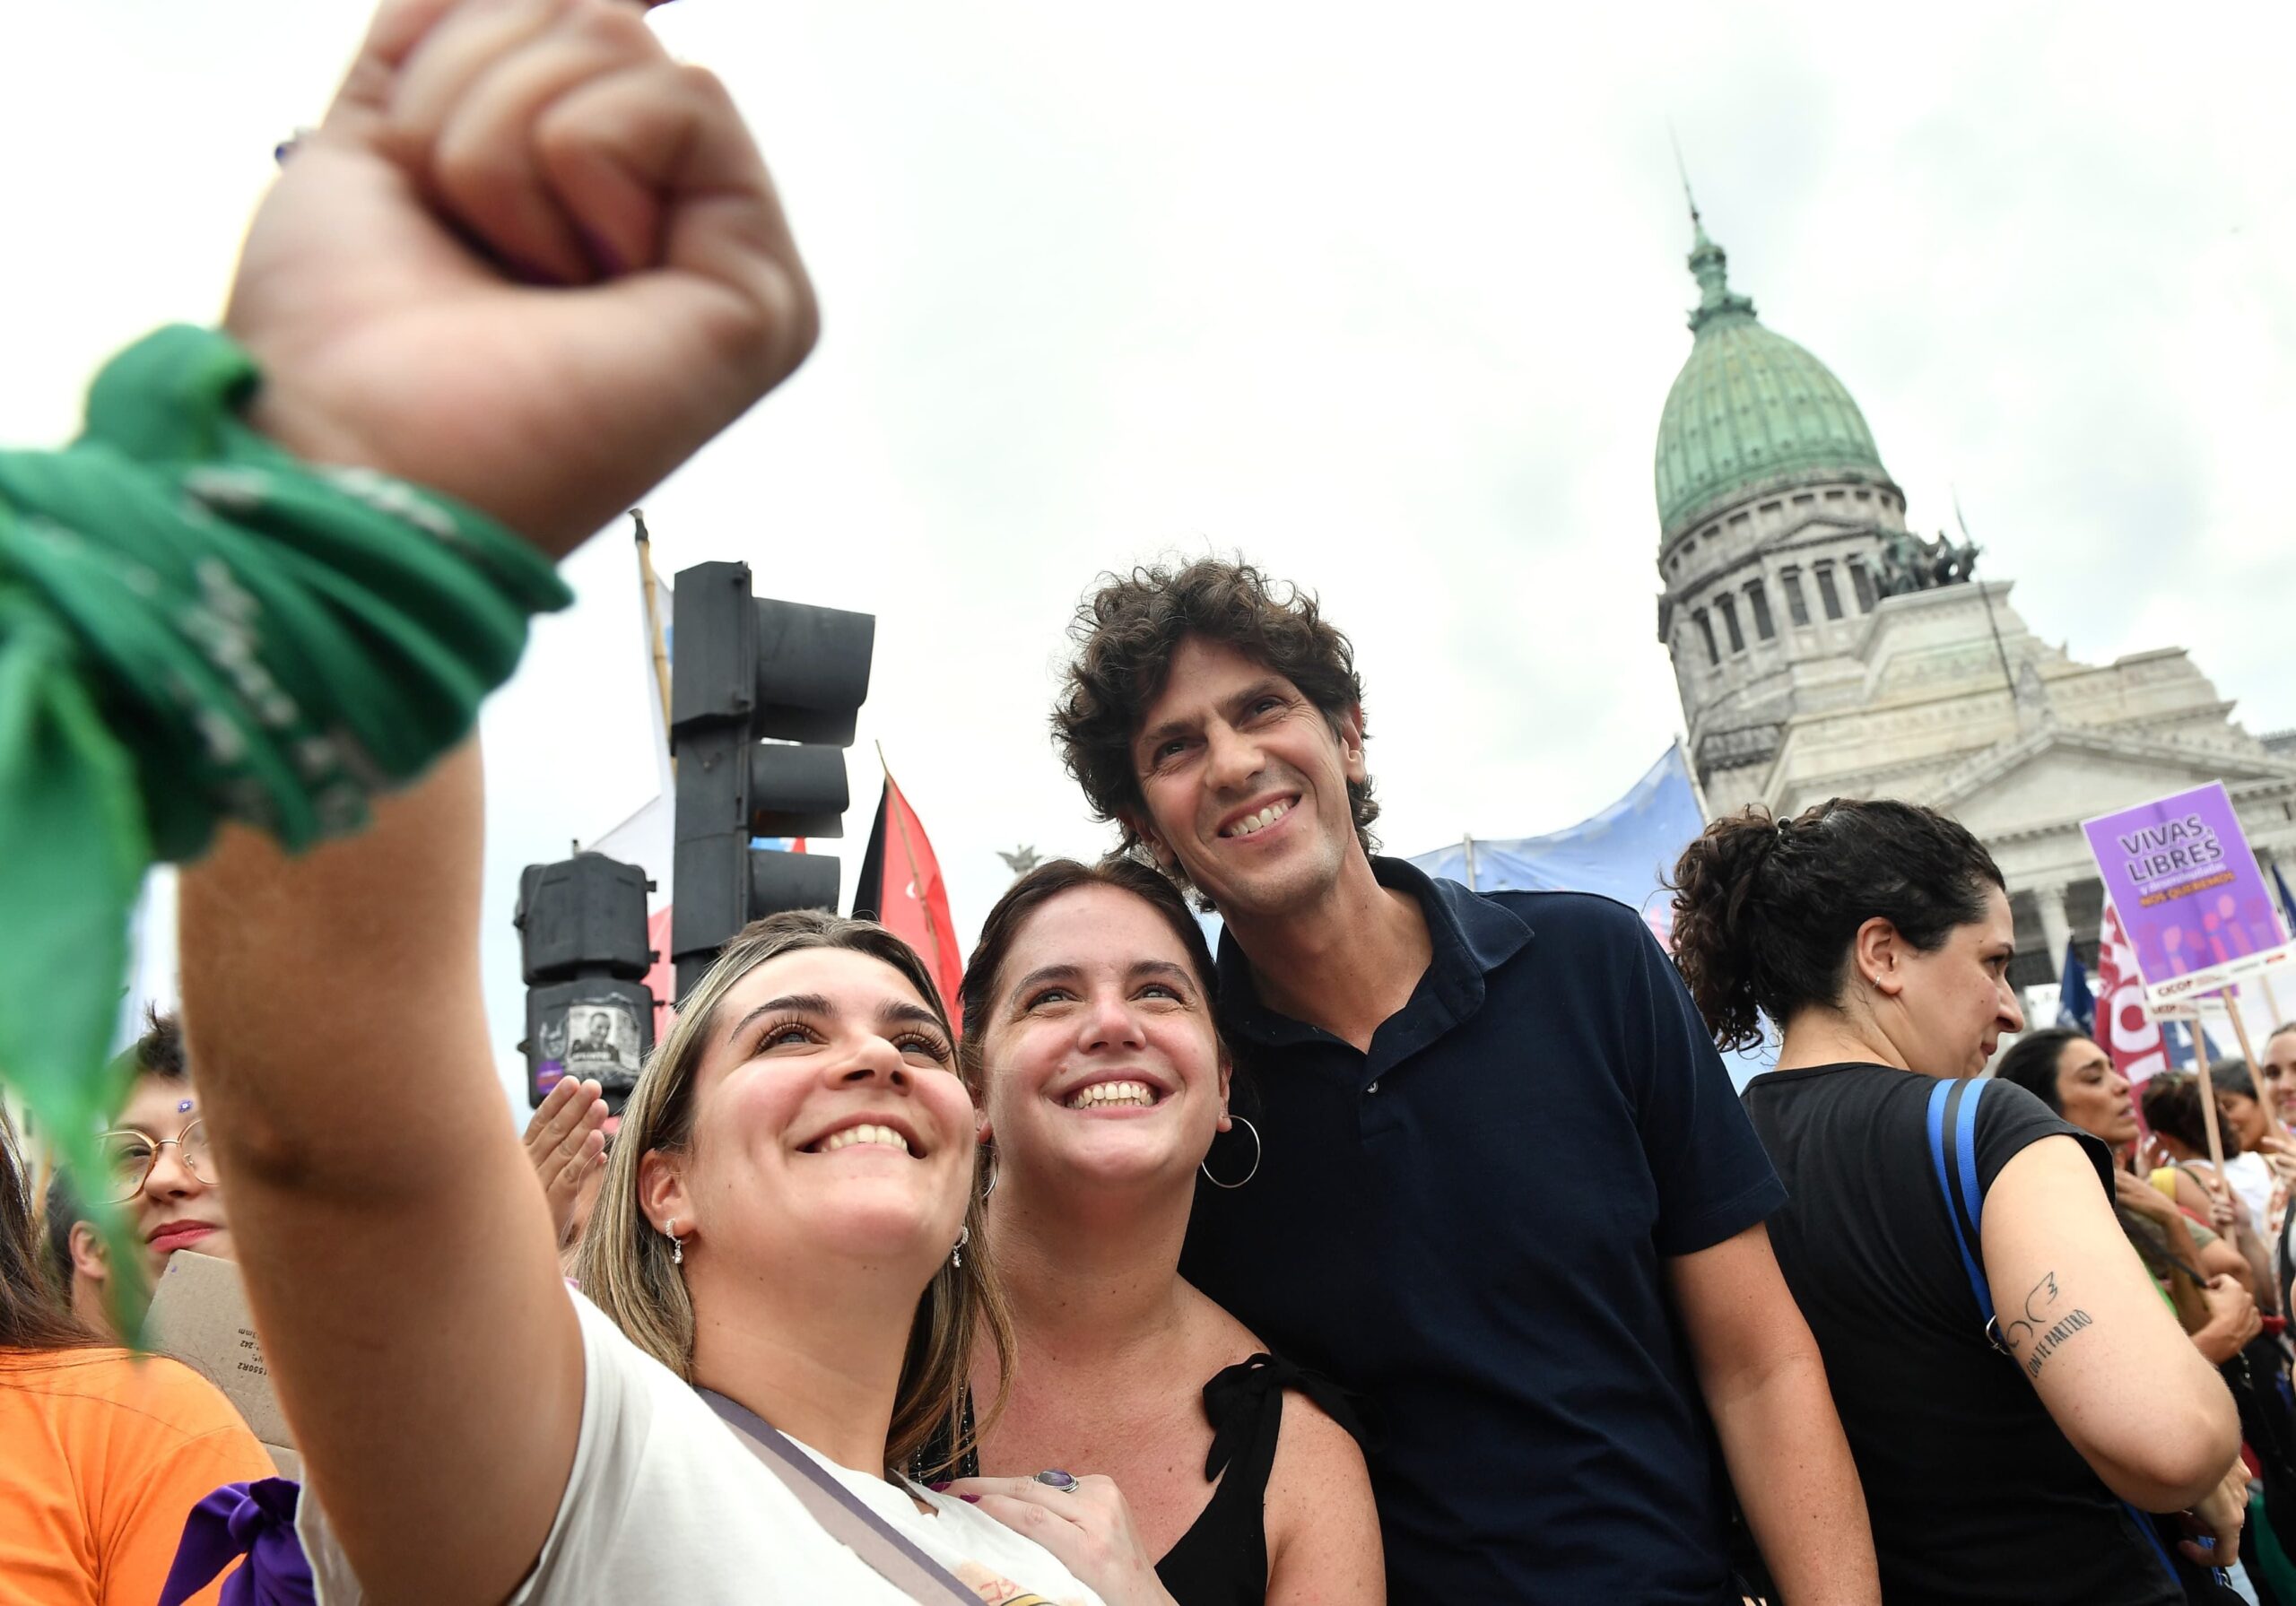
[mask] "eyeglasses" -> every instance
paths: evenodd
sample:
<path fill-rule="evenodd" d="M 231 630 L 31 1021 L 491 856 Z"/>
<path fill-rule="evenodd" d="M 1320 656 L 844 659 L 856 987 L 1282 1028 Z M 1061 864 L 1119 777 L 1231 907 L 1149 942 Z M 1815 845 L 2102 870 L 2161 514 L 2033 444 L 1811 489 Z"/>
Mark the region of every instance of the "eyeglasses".
<path fill-rule="evenodd" d="M 163 1148 L 177 1146 L 179 1162 L 191 1176 L 212 1186 L 216 1181 L 201 1120 L 194 1119 L 174 1138 L 155 1140 L 147 1133 L 131 1128 L 100 1133 L 99 1141 L 111 1189 L 109 1197 L 111 1202 L 123 1202 L 134 1198 L 144 1187 Z"/>

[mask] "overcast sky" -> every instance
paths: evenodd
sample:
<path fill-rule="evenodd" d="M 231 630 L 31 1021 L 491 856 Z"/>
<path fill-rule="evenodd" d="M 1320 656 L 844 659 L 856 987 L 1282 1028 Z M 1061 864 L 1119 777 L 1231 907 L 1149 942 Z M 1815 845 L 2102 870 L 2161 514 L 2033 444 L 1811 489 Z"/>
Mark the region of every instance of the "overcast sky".
<path fill-rule="evenodd" d="M 880 740 L 935 842 L 967 939 L 1007 876 L 995 848 L 1089 854 L 1103 846 L 1043 734 L 1067 615 L 1097 570 L 1167 553 L 1239 551 L 1315 588 L 1359 646 L 1390 848 L 1559 829 L 1631 784 L 1682 725 L 1656 621 L 1651 448 L 1663 397 L 1689 348 L 1688 230 L 1665 129 L 1677 129 L 1709 227 L 1766 323 L 1818 354 L 1857 396 L 1920 529 L 1951 521 L 1950 487 L 2026 618 L 2083 660 L 2184 645 L 2256 732 L 2296 725 L 2296 565 L 2287 473 L 2296 422 L 2296 13 L 2233 6 L 2173 21 L 2156 6 L 1696 6 L 926 4 L 900 0 L 684 0 L 657 16 L 672 48 L 726 76 L 757 126 L 823 299 L 824 338 L 803 373 L 646 501 L 664 572 L 710 558 L 746 559 L 767 593 L 876 613 L 874 684 L 853 761 L 857 864 Z M 11 9 L 0 59 L 0 188 L 8 215 L 0 442 L 32 446 L 68 436 L 84 378 L 109 352 L 161 320 L 213 318 L 276 141 L 317 115 L 364 22 L 364 7 L 322 0 L 83 0 Z M 509 907 L 519 866 L 602 833 L 649 792 L 631 553 L 619 533 L 575 561 L 583 604 L 541 627 L 522 679 L 491 707 L 489 992 L 504 1054 L 520 1027 Z"/>

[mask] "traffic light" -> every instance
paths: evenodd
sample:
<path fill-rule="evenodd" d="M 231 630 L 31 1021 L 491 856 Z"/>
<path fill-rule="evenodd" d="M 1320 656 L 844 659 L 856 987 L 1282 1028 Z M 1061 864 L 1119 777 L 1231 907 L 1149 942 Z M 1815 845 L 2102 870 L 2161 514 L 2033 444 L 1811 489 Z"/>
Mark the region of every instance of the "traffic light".
<path fill-rule="evenodd" d="M 596 854 L 581 854 L 567 861 L 525 867 L 514 923 L 521 933 L 522 974 L 527 985 L 526 1036 L 518 1046 L 527 1058 L 530 1102 L 538 1107 L 554 1082 L 567 1075 L 599 1081 L 612 1112 L 619 1114 L 654 1043 L 654 998 L 642 981 L 653 960 L 648 939 L 647 895 L 651 886 L 641 869 Z"/>
<path fill-rule="evenodd" d="M 752 596 L 750 567 L 737 562 L 709 562 L 687 569 L 675 577 L 675 635 L 672 655 L 672 747 L 676 759 L 672 943 L 679 999 L 699 980 L 725 943 L 752 920 L 786 908 L 835 908 L 839 891 L 839 864 L 829 857 L 755 847 L 756 838 L 840 838 L 849 798 L 843 749 L 853 742 L 858 709 L 867 695 L 874 629 L 874 616 Z"/>

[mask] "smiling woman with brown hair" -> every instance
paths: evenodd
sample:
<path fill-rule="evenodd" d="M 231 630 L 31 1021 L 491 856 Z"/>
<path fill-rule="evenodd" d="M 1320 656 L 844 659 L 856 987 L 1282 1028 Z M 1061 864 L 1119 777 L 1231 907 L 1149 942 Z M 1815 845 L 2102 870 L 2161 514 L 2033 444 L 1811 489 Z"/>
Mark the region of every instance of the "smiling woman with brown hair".
<path fill-rule="evenodd" d="M 1258 1132 L 1231 1110 L 1231 1064 L 1213 1018 L 1213 968 L 1203 932 L 1170 881 L 1143 864 L 1119 856 L 1096 865 L 1057 860 L 1022 876 L 990 911 L 962 983 L 968 1033 L 961 1056 L 995 1158 L 988 1232 L 1011 1295 L 1017 1357 L 1009 1410 L 983 1434 L 978 1463 L 995 1476 L 953 1486 L 1051 1545 L 1103 1546 L 1127 1553 L 1130 1569 L 1156 1577 L 1180 1606 L 1258 1606 L 1258 1602 L 1372 1606 L 1386 1599 L 1378 1528 L 1361 1451 L 1331 1412 L 1352 1420 L 1335 1390 L 1271 1354 L 1260 1339 L 1178 1273 L 1196 1186 L 1248 1187 L 1258 1165 Z M 1131 1521 L 1123 1527 L 1032 1475 L 1074 1467 L 1109 1478 L 1125 1495 Z M 975 1364 L 975 1390 L 991 1398 L 998 1381 L 983 1355 Z"/>

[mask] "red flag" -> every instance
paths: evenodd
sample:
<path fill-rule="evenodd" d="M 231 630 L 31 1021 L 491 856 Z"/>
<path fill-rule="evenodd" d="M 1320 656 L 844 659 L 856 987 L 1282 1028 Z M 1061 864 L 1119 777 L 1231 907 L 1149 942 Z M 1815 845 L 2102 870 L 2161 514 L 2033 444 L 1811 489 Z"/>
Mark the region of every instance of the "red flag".
<path fill-rule="evenodd" d="M 2099 977 L 2095 991 L 2097 1037 L 2119 1072 L 2134 1084 L 2140 1084 L 2155 1073 L 2170 1068 L 2161 1030 L 2147 1011 L 2133 945 L 2128 941 L 2116 907 L 2109 901 L 2105 903 L 2100 937 Z"/>
<path fill-rule="evenodd" d="M 888 772 L 857 889 L 854 911 L 857 917 L 874 918 L 905 940 L 924 959 L 926 969 L 935 980 L 951 1020 L 961 1028 L 961 985 L 962 963 L 941 872 L 922 824 Z"/>
<path fill-rule="evenodd" d="M 648 916 L 648 944 L 656 959 L 643 980 L 655 998 L 654 1018 L 655 1040 L 657 1044 L 665 1038 L 671 1024 L 671 1011 L 674 1003 L 675 968 L 672 956 L 672 906 L 666 903 Z"/>

